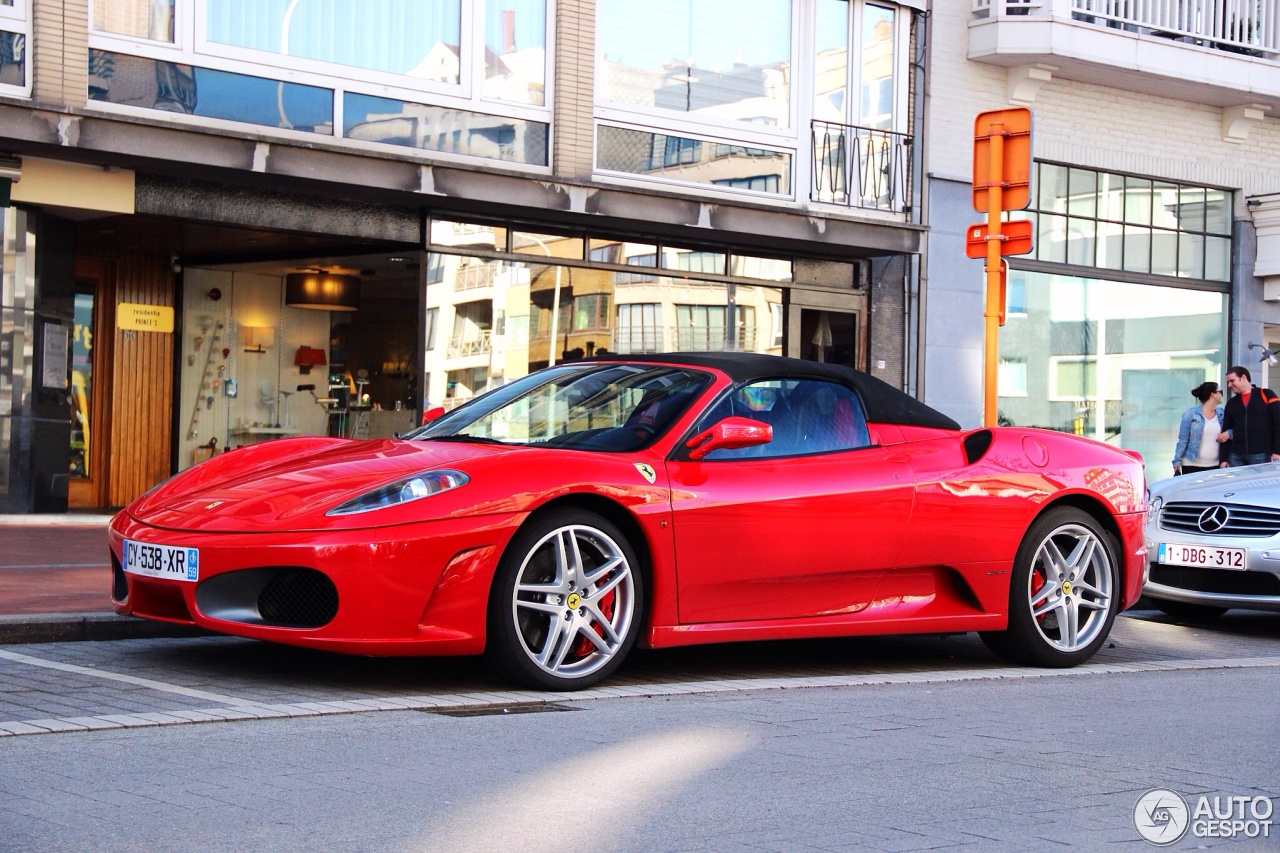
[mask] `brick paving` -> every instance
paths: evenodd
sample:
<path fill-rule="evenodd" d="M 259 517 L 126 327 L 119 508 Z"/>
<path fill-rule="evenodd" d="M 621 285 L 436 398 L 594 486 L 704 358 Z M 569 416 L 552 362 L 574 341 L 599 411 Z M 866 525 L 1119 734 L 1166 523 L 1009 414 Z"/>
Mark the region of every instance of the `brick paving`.
<path fill-rule="evenodd" d="M 875 685 L 1023 679 L 1073 675 L 1280 667 L 1280 614 L 1232 613 L 1208 626 L 1177 625 L 1150 611 L 1121 616 L 1106 647 L 1087 665 L 1069 671 L 1015 667 L 998 662 L 974 635 L 892 637 L 761 643 L 636 652 L 617 676 L 596 689 L 568 695 L 509 689 L 476 658 L 364 658 L 338 655 L 221 636 L 127 640 L 104 643 L 56 643 L 0 646 L 0 736 L 102 728 L 125 728 L 222 720 L 449 707 L 487 707 L 535 702 L 575 702 L 625 697 Z"/>
<path fill-rule="evenodd" d="M 106 541 L 106 516 L 82 517 L 59 517 L 59 522 L 0 524 L 0 616 L 47 614 L 111 613 L 110 592 L 111 580 L 110 559 Z"/>

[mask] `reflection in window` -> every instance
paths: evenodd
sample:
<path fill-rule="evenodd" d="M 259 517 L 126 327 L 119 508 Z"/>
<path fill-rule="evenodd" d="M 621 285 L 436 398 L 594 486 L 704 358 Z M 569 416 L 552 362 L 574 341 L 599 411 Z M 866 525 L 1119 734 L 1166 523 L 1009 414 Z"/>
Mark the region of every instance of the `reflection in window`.
<path fill-rule="evenodd" d="M 89 99 L 109 103 L 294 130 L 332 134 L 333 93 L 328 89 L 91 49 L 89 53 Z"/>
<path fill-rule="evenodd" d="M 95 31 L 121 35 L 129 37 L 169 43 L 174 42 L 174 0 L 95 0 L 91 5 L 93 11 L 92 26 Z"/>
<path fill-rule="evenodd" d="M 311 0 L 301 3 L 291 0 L 205 0 L 207 40 L 237 47 L 448 83 L 458 84 L 462 59 L 459 54 L 461 9 L 459 2 L 406 3 L 395 0 Z"/>
<path fill-rule="evenodd" d="M 540 105 L 545 103 L 546 31 L 546 0 L 487 0 L 485 5 L 486 23 L 486 48 L 484 97 L 513 102 Z"/>
<path fill-rule="evenodd" d="M 783 152 L 739 146 L 704 144 L 702 140 L 599 124 L 597 131 L 597 168 L 602 170 L 656 176 L 703 184 L 733 186 L 735 181 L 749 181 L 752 185 L 745 188 L 783 195 L 790 195 L 791 156 Z"/>
<path fill-rule="evenodd" d="M 24 34 L 0 31 L 0 85 L 20 87 L 26 87 L 26 38 Z"/>
<path fill-rule="evenodd" d="M 724 122 L 747 122 L 783 127 L 788 126 L 791 23 L 791 0 L 754 0 L 747 15 L 740 0 L 653 0 L 644 4 L 626 0 L 601 0 L 598 9 L 598 41 L 602 59 L 604 97 L 609 101 L 703 115 Z"/>
<path fill-rule="evenodd" d="M 77 293 L 74 297 L 74 332 L 72 344 L 72 411 L 70 477 L 86 478 L 90 476 L 90 455 L 93 447 L 90 420 L 92 393 L 93 345 L 93 295 L 89 293 Z"/>
<path fill-rule="evenodd" d="M 895 130 L 898 69 L 899 58 L 896 52 L 895 9 L 866 3 L 852 3 L 847 0 L 818 0 L 817 11 L 813 118 L 818 121 L 884 130 Z M 858 45 L 858 64 L 849 62 L 853 43 Z M 849 98 L 850 91 L 860 93 L 856 99 Z"/>
<path fill-rule="evenodd" d="M 773 379 L 754 382 L 734 390 L 699 419 L 692 430 L 695 434 L 728 417 L 742 417 L 769 425 L 772 429 L 772 440 L 765 444 L 747 448 L 714 450 L 705 457 L 706 461 L 770 458 L 850 450 L 868 446 L 870 439 L 861 402 L 850 388 L 833 382 L 818 380 Z"/>
<path fill-rule="evenodd" d="M 755 310 L 754 306 L 696 305 L 676 305 L 676 351 L 757 351 L 758 343 L 756 337 Z M 732 306 L 733 323 L 731 328 L 727 325 Z"/>
<path fill-rule="evenodd" d="M 1016 213 L 1011 218 L 1029 216 L 1039 222 L 1033 256 L 1040 260 L 1110 269 L 1226 282 L 1230 280 L 1230 194 L 1221 190 L 1040 162 L 1036 163 L 1036 194 L 1029 214 Z"/>
<path fill-rule="evenodd" d="M 1190 402 L 1189 390 L 1207 379 L 1222 382 L 1229 299 L 1224 293 L 1023 271 L 1016 276 L 1024 282 L 1022 314 L 1011 312 L 1000 334 L 999 412 L 1002 418 L 1016 425 L 1041 427 L 1084 435 L 1142 453 L 1148 459 L 1172 458 L 1180 416 Z M 1148 477 L 1155 471 L 1169 466 L 1148 466 Z"/>
<path fill-rule="evenodd" d="M 866 4 L 863 9 L 861 48 L 861 111 L 857 125 L 886 130 L 893 129 L 895 60 L 894 13 L 892 9 Z"/>
<path fill-rule="evenodd" d="M 647 353 L 663 352 L 662 311 L 662 303 L 637 303 L 617 305 L 617 325 L 614 338 L 614 351 L 620 354 Z"/>
<path fill-rule="evenodd" d="M 403 146 L 422 150 L 471 156 L 541 166 L 547 165 L 548 125 L 544 123 L 421 104 L 348 92 L 344 96 L 344 136 L 351 139 Z"/>

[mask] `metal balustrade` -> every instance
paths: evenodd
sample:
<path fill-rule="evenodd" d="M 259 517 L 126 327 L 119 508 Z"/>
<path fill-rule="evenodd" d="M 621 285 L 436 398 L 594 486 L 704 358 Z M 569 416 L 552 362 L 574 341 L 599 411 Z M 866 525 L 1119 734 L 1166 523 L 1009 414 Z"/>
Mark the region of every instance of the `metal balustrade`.
<path fill-rule="evenodd" d="M 884 210 L 896 213 L 911 212 L 910 173 L 912 136 L 891 131 L 815 120 L 811 122 L 811 146 L 813 157 L 811 200 L 864 209 Z"/>
<path fill-rule="evenodd" d="M 970 0 L 974 17 L 983 19 L 996 18 L 1057 18 L 1139 33 L 1170 38 L 1230 51 L 1259 55 L 1280 54 L 1280 0 Z"/>

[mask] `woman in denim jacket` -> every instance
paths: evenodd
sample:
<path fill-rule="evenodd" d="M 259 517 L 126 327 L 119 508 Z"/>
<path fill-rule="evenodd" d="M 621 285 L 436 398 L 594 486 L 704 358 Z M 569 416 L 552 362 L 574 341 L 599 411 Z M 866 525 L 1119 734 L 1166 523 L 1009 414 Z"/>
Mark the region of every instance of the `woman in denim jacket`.
<path fill-rule="evenodd" d="M 1222 393 L 1217 383 L 1207 381 L 1191 390 L 1192 394 L 1199 402 L 1186 410 L 1182 416 L 1173 461 L 1174 475 L 1194 473 L 1219 468 L 1222 445 L 1216 441 L 1221 430 L 1223 410 L 1221 403 Z"/>

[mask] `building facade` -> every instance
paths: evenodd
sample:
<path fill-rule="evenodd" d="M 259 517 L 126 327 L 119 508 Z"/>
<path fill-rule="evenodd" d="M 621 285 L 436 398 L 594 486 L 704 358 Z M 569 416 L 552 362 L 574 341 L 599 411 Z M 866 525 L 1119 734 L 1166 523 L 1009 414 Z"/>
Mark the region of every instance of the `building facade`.
<path fill-rule="evenodd" d="M 973 3 L 932 3 L 926 39 L 930 84 L 925 123 L 926 220 L 930 226 L 924 275 L 923 398 L 969 426 L 982 421 L 984 262 L 965 258 L 965 228 L 985 218 L 971 208 L 971 139 L 977 112 L 1021 104 L 1033 109 L 1035 170 L 1030 207 L 1009 216 L 1035 220 L 1035 250 L 1009 260 L 1007 320 L 999 335 L 998 411 L 1001 421 L 1075 432 L 1143 453 L 1149 481 L 1170 476 L 1180 413 L 1194 402 L 1189 390 L 1206 379 L 1222 383 L 1227 366 L 1245 364 L 1259 385 L 1277 381 L 1271 354 L 1280 338 L 1280 127 L 1272 117 L 1280 113 L 1280 5 L 1275 0 L 1129 3 L 1104 0 L 978 0 Z"/>
<path fill-rule="evenodd" d="M 287 435 L 389 436 L 416 423 L 425 406 L 449 406 L 550 363 L 591 354 L 703 350 L 749 350 L 848 363 L 914 392 L 920 369 L 917 341 L 923 218 L 923 2 L 867 0 L 456 0 L 427 4 L 360 0 L 0 0 L 0 173 L 4 251 L 0 312 L 0 513 L 118 506 L 212 452 Z"/>

